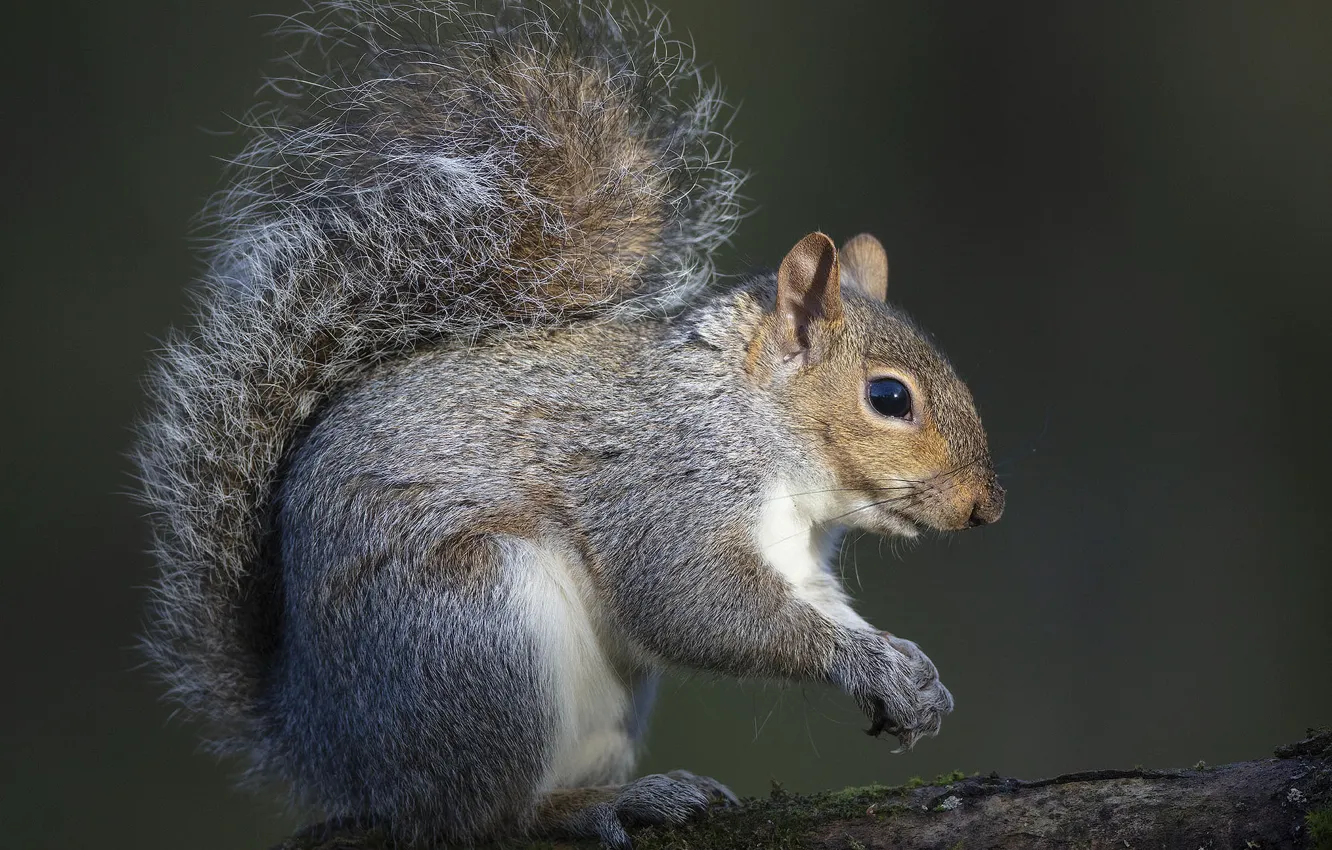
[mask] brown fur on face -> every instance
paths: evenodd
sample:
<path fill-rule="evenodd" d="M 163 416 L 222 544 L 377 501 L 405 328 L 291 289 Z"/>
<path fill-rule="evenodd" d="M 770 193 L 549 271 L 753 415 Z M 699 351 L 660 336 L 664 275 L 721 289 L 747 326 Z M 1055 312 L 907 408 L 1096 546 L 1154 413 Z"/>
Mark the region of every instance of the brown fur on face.
<path fill-rule="evenodd" d="M 778 274 L 776 309 L 765 315 L 751 344 L 749 362 L 767 373 L 766 379 L 830 468 L 854 508 L 842 518 L 845 524 L 874 531 L 913 534 L 919 525 L 946 531 L 995 522 L 1003 512 L 1004 492 L 995 475 L 986 436 L 969 391 L 940 352 L 909 319 L 877 297 L 886 292 L 888 262 L 878 241 L 862 233 L 841 254 L 824 234 L 811 234 L 794 247 Z M 913 409 L 909 420 L 889 418 L 877 413 L 868 403 L 868 381 L 883 377 L 897 378 L 909 388 Z"/>

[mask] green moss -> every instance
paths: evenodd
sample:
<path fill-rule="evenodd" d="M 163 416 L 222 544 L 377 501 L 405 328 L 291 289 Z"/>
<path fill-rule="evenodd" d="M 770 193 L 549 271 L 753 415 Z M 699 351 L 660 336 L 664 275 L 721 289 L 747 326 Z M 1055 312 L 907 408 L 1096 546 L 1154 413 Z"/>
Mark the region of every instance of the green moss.
<path fill-rule="evenodd" d="M 814 796 L 821 796 L 831 803 L 857 802 L 864 798 L 880 798 L 899 795 L 904 791 L 903 786 L 890 786 L 879 784 L 872 784 L 867 786 L 849 787 L 838 791 L 828 792 Z"/>
<path fill-rule="evenodd" d="M 1316 850 L 1332 850 L 1332 805 L 1322 809 L 1308 812 L 1304 820 L 1309 834 L 1312 847 Z"/>
<path fill-rule="evenodd" d="M 633 830 L 635 850 L 754 850 L 793 850 L 805 846 L 805 837 L 823 823 L 864 818 L 876 819 L 891 817 L 904 806 L 910 791 L 931 784 L 917 776 L 901 786 L 874 784 L 811 794 L 792 794 L 775 781 L 769 797 L 747 800 L 739 808 L 715 809 L 704 818 L 682 826 Z M 289 842 L 280 850 L 329 850 L 354 847 L 360 850 L 381 850 L 385 846 L 373 836 L 361 835 L 347 838 L 347 843 Z M 497 850 L 566 850 L 571 847 L 591 849 L 597 847 L 596 841 L 551 843 L 538 841 L 531 843 L 504 842 L 493 846 Z M 936 777 L 933 784 L 946 785 L 966 778 L 960 770 Z"/>
<path fill-rule="evenodd" d="M 803 839 L 813 829 L 823 822 L 866 817 L 875 818 L 890 816 L 907 791 L 904 787 L 875 784 L 807 795 L 791 794 L 777 787 L 767 799 L 747 800 L 741 808 L 712 811 L 704 820 L 668 829 L 648 828 L 634 833 L 635 850 L 693 850 L 704 847 L 714 850 L 749 850 L 754 847 L 769 850 L 791 850 L 804 846 Z"/>

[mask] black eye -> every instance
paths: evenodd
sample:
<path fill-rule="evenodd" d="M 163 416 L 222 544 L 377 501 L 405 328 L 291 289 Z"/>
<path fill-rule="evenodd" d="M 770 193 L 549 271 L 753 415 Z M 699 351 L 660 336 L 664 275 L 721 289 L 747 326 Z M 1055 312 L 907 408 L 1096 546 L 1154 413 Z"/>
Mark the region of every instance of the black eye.
<path fill-rule="evenodd" d="M 901 381 L 891 378 L 878 378 L 868 382 L 868 401 L 877 413 L 887 417 L 903 419 L 911 419 L 912 407 L 910 392 Z"/>

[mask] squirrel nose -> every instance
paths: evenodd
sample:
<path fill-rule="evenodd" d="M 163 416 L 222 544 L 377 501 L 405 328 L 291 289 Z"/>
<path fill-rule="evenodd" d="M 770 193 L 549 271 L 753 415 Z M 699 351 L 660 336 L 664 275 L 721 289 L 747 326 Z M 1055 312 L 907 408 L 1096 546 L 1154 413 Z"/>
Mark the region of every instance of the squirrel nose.
<path fill-rule="evenodd" d="M 987 492 L 974 502 L 968 519 L 966 523 L 967 527 L 972 528 L 990 524 L 998 520 L 1003 512 L 1005 500 L 1003 488 L 996 483 L 991 486 Z"/>

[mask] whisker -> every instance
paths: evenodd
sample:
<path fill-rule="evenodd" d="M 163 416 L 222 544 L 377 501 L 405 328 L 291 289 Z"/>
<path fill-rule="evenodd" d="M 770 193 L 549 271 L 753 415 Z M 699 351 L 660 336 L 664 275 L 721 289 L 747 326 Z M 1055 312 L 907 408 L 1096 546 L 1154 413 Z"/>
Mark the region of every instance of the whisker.
<path fill-rule="evenodd" d="M 859 561 L 857 551 L 853 543 L 851 550 L 852 565 L 856 580 L 857 589 L 863 591 L 863 583 L 859 571 Z"/>
<path fill-rule="evenodd" d="M 795 498 L 802 496 L 842 492 L 873 492 L 878 491 L 908 489 L 917 486 L 914 482 L 910 482 L 905 479 L 888 479 L 906 482 L 900 485 L 873 487 L 840 487 L 805 491 L 771 497 L 762 501 L 766 503 L 772 501 Z"/>
<path fill-rule="evenodd" d="M 757 741 L 762 732 L 775 711 L 781 699 L 779 695 L 778 700 L 775 700 L 761 723 L 757 723 L 757 718 L 755 715 L 755 728 L 753 741 Z"/>
<path fill-rule="evenodd" d="M 923 481 L 912 481 L 908 479 L 892 478 L 886 479 L 900 483 L 873 487 L 841 487 L 813 490 L 772 497 L 762 500 L 765 504 L 772 501 L 797 498 L 801 496 L 841 492 L 869 493 L 895 491 L 907 491 L 899 495 L 873 501 L 822 521 L 818 524 L 833 524 L 863 511 L 896 503 L 903 503 L 903 507 L 914 507 L 927 497 L 943 498 L 961 485 L 957 478 L 961 473 L 984 460 L 982 455 L 977 455 L 962 463 Z M 807 533 L 813 529 L 816 523 L 810 523 L 807 527 L 768 544 L 765 548 L 772 548 Z"/>
<path fill-rule="evenodd" d="M 909 493 L 904 495 L 876 501 L 830 518 L 821 524 L 831 524 L 861 511 L 911 498 L 916 494 Z M 808 527 L 771 543 L 766 548 L 771 548 L 807 533 L 815 526 L 812 522 Z"/>

